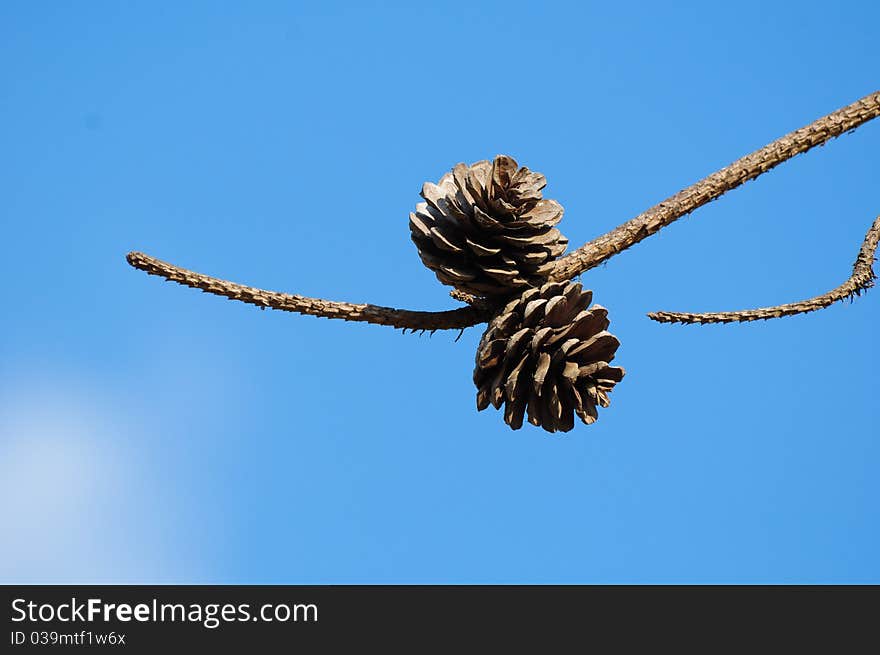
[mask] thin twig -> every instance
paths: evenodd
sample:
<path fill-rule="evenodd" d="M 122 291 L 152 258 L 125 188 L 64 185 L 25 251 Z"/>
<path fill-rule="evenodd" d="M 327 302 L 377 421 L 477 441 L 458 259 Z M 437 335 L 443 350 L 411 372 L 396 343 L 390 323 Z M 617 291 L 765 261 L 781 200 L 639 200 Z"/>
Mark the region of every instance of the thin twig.
<path fill-rule="evenodd" d="M 487 321 L 490 315 L 484 307 L 468 306 L 453 310 L 440 312 L 411 311 L 367 304 L 358 304 L 332 301 L 264 290 L 235 283 L 187 270 L 138 252 L 130 252 L 126 258 L 130 265 L 146 272 L 189 287 L 261 307 L 322 317 L 377 324 L 415 330 L 463 329 Z"/>
<path fill-rule="evenodd" d="M 860 295 L 862 291 L 872 287 L 876 278 L 872 266 L 880 237 L 880 217 L 878 217 L 866 235 L 853 267 L 853 272 L 849 279 L 838 287 L 822 295 L 803 301 L 759 309 L 724 312 L 707 313 L 657 312 L 649 313 L 648 317 L 658 322 L 695 324 L 744 322 L 776 318 L 815 311 L 827 307 L 835 302 Z"/>
<path fill-rule="evenodd" d="M 459 289 L 454 289 L 449 292 L 450 297 L 461 302 L 471 305 L 478 303 L 480 299 L 472 294 L 466 292 Z"/>
<path fill-rule="evenodd" d="M 756 178 L 784 161 L 851 130 L 880 115 L 880 91 L 876 91 L 861 99 L 781 138 L 716 172 L 658 204 L 606 234 L 597 238 L 558 260 L 550 278 L 557 281 L 567 280 L 598 265 L 660 230 L 678 219 L 748 181 Z"/>
<path fill-rule="evenodd" d="M 487 297 L 476 296 L 464 291 L 458 289 L 454 289 L 448 294 L 454 299 L 467 304 L 473 307 L 487 312 L 491 315 L 502 303 L 500 301 Z"/>

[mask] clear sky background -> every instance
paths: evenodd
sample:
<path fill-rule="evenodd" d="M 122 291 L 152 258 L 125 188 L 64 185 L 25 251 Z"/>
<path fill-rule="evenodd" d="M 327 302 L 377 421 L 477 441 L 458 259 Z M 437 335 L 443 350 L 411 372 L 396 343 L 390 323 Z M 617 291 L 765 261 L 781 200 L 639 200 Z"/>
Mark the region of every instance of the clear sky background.
<path fill-rule="evenodd" d="M 195 270 L 266 288 L 344 300 L 435 310 L 457 306 L 417 257 L 406 223 L 422 185 L 455 165 L 506 153 L 548 177 L 547 195 L 566 206 L 562 229 L 577 246 L 748 152 L 880 87 L 879 4 L 865 0 L 844 5 L 822 2 L 657 3 L 3 2 L 0 6 L 0 273 L 5 283 L 0 338 L 0 581 L 190 583 L 647 582 L 880 582 L 880 437 L 877 395 L 880 290 L 813 315 L 740 326 L 670 327 L 646 319 L 648 310 L 727 310 L 799 300 L 834 287 L 848 276 L 862 237 L 879 211 L 880 121 L 781 166 L 583 276 L 622 342 L 617 360 L 628 372 L 597 424 L 554 437 L 530 426 L 512 433 L 493 409 L 477 414 L 471 375 L 480 328 L 418 337 L 383 327 L 267 312 L 163 282 L 127 267 L 124 254 L 137 249 Z"/>

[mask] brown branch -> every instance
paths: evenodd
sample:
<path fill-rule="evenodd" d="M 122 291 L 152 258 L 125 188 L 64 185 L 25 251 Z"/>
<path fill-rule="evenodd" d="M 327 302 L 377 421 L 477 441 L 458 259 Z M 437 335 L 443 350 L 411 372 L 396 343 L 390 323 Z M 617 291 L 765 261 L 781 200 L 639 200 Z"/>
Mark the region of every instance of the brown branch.
<path fill-rule="evenodd" d="M 567 280 L 595 266 L 658 231 L 669 224 L 749 180 L 753 179 L 791 157 L 815 147 L 880 115 L 880 92 L 875 92 L 858 101 L 781 138 L 696 183 L 604 235 L 588 243 L 558 260 L 549 278 L 554 281 Z M 488 302 L 462 295 L 456 299 L 469 302 L 469 306 L 444 312 L 429 312 L 404 310 L 365 304 L 339 302 L 263 290 L 238 284 L 190 271 L 137 252 L 127 254 L 127 261 L 136 268 L 184 285 L 258 306 L 322 317 L 364 322 L 416 330 L 462 329 L 488 321 L 494 307 Z"/>
<path fill-rule="evenodd" d="M 854 264 L 852 274 L 848 280 L 836 288 L 824 294 L 804 301 L 771 307 L 729 312 L 702 313 L 660 312 L 649 313 L 648 317 L 659 322 L 694 324 L 744 322 L 776 318 L 815 311 L 827 307 L 835 302 L 860 295 L 862 291 L 872 287 L 876 278 L 872 266 L 880 237 L 880 217 L 878 217 L 868 231 Z"/>
<path fill-rule="evenodd" d="M 566 280 L 594 267 L 653 234 L 676 220 L 793 157 L 857 127 L 880 115 L 880 91 L 877 91 L 804 127 L 784 136 L 681 191 L 606 234 L 597 238 L 559 260 L 550 276 L 553 281 Z"/>
<path fill-rule="evenodd" d="M 129 264 L 135 268 L 180 284 L 207 292 L 261 307 L 347 321 L 364 322 L 414 330 L 430 330 L 463 329 L 487 321 L 491 313 L 483 306 L 469 306 L 450 311 L 434 312 L 404 310 L 367 304 L 358 304 L 332 301 L 264 290 L 235 283 L 187 270 L 139 252 L 131 252 L 126 257 Z"/>

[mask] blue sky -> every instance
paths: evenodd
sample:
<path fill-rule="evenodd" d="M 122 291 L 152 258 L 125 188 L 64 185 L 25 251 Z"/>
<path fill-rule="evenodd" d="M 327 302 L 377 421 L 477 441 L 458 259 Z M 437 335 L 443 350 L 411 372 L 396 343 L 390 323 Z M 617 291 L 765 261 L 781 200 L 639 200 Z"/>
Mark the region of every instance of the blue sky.
<path fill-rule="evenodd" d="M 810 316 L 740 326 L 670 327 L 648 321 L 648 310 L 727 310 L 793 301 L 823 292 L 846 278 L 864 233 L 880 210 L 876 171 L 880 121 L 807 154 L 713 203 L 581 278 L 609 313 L 626 376 L 597 424 L 554 437 L 529 426 L 511 433 L 497 412 L 476 413 L 471 374 L 479 329 L 420 337 L 385 328 L 264 311 L 149 278 L 125 265 L 124 253 L 137 249 L 193 269 L 261 287 L 345 300 L 431 310 L 456 306 L 419 260 L 406 226 L 420 187 L 455 165 L 506 153 L 548 177 L 547 195 L 567 208 L 560 227 L 577 246 L 749 151 L 880 87 L 879 5 L 866 1 L 851 4 L 741 2 L 735 11 L 707 3 L 434 3 L 4 2 L 0 8 L 0 221 L 0 275 L 7 285 L 0 327 L 0 582 L 285 583 L 554 582 L 880 582 L 877 374 L 880 291 Z"/>

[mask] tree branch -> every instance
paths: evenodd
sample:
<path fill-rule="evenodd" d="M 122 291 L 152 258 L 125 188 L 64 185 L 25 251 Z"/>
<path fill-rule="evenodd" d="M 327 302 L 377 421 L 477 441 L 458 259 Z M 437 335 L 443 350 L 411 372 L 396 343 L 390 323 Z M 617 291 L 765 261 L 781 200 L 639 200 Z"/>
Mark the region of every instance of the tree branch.
<path fill-rule="evenodd" d="M 372 305 L 332 301 L 264 290 L 223 280 L 187 270 L 139 252 L 130 252 L 126 257 L 129 264 L 135 268 L 180 284 L 207 292 L 261 307 L 347 321 L 364 322 L 414 330 L 431 330 L 462 329 L 487 321 L 492 313 L 484 306 L 470 306 L 448 311 L 438 312 L 414 311 Z"/>
<path fill-rule="evenodd" d="M 550 281 L 564 281 L 594 267 L 710 201 L 771 169 L 780 163 L 859 126 L 880 115 L 880 90 L 781 138 L 694 184 L 625 223 L 558 260 L 549 277 Z M 455 298 L 470 303 L 467 307 L 441 312 L 412 311 L 371 305 L 339 302 L 263 290 L 238 284 L 190 271 L 137 252 L 127 254 L 128 263 L 138 269 L 190 287 L 262 307 L 322 317 L 371 323 L 415 330 L 463 329 L 489 320 L 495 307 L 490 302 L 463 294 Z M 675 316 L 669 313 L 661 312 L 651 316 Z M 748 318 L 735 318 L 734 320 L 755 320 Z M 768 308 L 773 310 L 788 311 L 780 308 Z M 858 293 L 860 289 L 845 294 Z"/>
<path fill-rule="evenodd" d="M 824 294 L 804 301 L 771 307 L 729 312 L 703 313 L 657 312 L 649 313 L 648 317 L 656 321 L 667 323 L 697 324 L 743 322 L 776 318 L 815 311 L 827 307 L 835 302 L 860 295 L 862 291 L 872 287 L 876 278 L 872 266 L 880 237 L 880 217 L 878 217 L 868 231 L 855 261 L 852 274 L 848 280 L 836 288 Z"/>
<path fill-rule="evenodd" d="M 594 267 L 655 233 L 676 220 L 793 157 L 857 127 L 880 115 L 880 91 L 877 91 L 804 127 L 784 136 L 681 191 L 606 234 L 597 238 L 558 260 L 550 278 L 556 281 L 567 280 Z"/>

